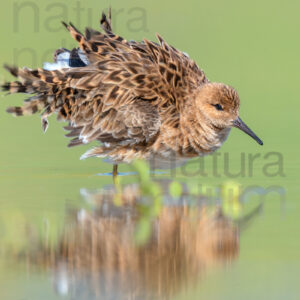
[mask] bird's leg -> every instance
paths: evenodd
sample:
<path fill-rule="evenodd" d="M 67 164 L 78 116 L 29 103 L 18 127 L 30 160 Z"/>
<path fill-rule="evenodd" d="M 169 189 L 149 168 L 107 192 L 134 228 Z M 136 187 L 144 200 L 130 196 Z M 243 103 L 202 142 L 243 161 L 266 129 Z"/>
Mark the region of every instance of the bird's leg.
<path fill-rule="evenodd" d="M 116 180 L 118 175 L 118 164 L 114 164 L 113 167 L 113 178 L 114 184 L 116 184 Z"/>

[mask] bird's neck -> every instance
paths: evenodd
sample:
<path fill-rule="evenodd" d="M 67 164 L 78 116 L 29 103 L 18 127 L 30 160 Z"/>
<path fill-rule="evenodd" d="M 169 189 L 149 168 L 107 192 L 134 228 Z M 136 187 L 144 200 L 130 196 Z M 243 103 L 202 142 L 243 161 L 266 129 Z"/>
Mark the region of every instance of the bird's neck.
<path fill-rule="evenodd" d="M 211 153 L 218 149 L 224 142 L 227 138 L 231 128 L 220 128 L 211 123 L 200 110 L 195 110 L 195 106 L 191 104 L 192 105 L 187 105 L 181 114 L 180 121 L 180 125 L 181 137 L 183 141 L 183 146 L 193 152 L 198 153 L 198 155 L 207 154 Z M 184 152 L 187 150 L 183 149 L 181 150 Z"/>

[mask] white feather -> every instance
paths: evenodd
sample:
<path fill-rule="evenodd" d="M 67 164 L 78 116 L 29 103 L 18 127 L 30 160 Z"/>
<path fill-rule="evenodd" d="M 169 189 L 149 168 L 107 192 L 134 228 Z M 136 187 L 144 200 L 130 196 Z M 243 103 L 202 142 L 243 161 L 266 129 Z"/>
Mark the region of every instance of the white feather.
<path fill-rule="evenodd" d="M 70 54 L 69 52 L 61 52 L 57 57 L 57 61 L 54 63 L 45 62 L 43 65 L 43 69 L 50 71 L 55 70 L 59 70 L 65 68 L 70 68 L 69 64 Z"/>

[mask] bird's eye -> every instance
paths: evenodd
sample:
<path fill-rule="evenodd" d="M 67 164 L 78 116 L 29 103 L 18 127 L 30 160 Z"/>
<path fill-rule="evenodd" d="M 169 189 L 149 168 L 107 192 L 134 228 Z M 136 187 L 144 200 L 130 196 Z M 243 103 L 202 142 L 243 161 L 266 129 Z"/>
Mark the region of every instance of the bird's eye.
<path fill-rule="evenodd" d="M 217 110 L 222 111 L 223 109 L 223 107 L 219 104 L 213 104 L 213 105 Z"/>

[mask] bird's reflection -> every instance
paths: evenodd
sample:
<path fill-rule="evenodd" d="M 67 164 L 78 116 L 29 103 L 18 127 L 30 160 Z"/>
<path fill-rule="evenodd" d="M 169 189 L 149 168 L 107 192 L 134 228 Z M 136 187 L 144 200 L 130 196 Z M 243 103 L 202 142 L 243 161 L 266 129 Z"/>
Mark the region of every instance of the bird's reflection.
<path fill-rule="evenodd" d="M 136 227 L 141 213 L 139 206 L 141 196 L 138 185 L 129 185 L 124 188 L 121 198 L 121 205 L 115 205 L 115 189 L 105 189 L 97 192 L 85 190 L 81 192 L 87 202 L 92 205 L 94 209 L 70 211 L 62 233 L 56 245 L 52 246 L 42 243 L 38 248 L 28 254 L 27 258 L 30 263 L 42 266 L 53 271 L 55 290 L 61 294 L 66 294 L 75 299 L 166 299 L 199 280 L 212 265 L 232 262 L 239 254 L 239 232 L 237 227 L 216 208 L 207 206 L 201 197 L 194 199 L 193 205 L 189 205 L 183 197 L 176 205 L 167 204 L 162 206 L 160 214 L 151 220 L 151 236 L 145 244 L 137 244 L 135 240 Z"/>

